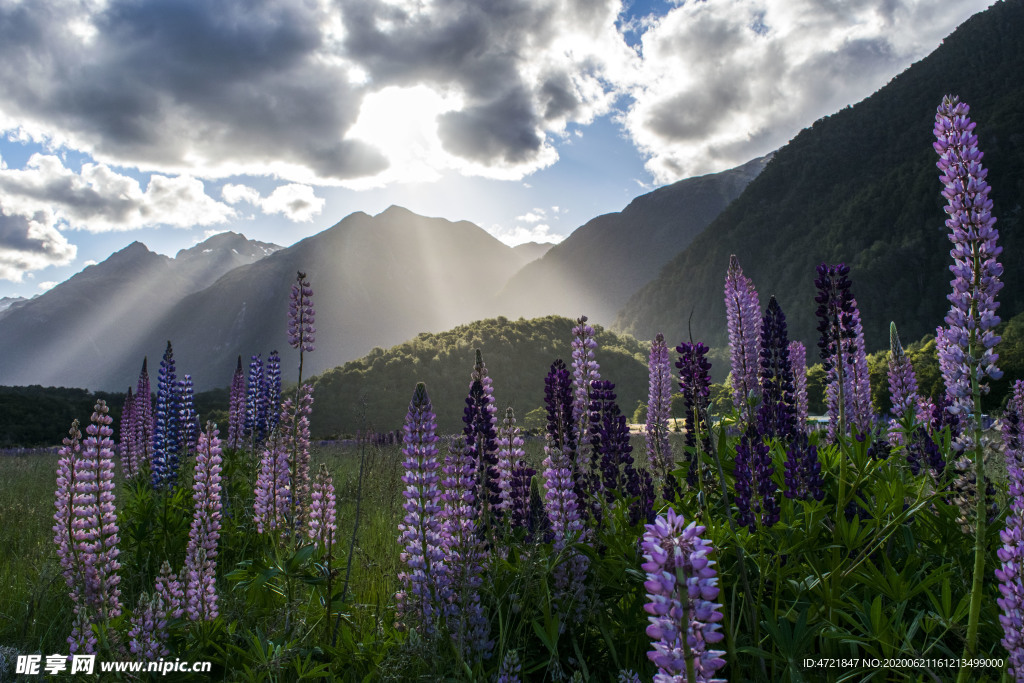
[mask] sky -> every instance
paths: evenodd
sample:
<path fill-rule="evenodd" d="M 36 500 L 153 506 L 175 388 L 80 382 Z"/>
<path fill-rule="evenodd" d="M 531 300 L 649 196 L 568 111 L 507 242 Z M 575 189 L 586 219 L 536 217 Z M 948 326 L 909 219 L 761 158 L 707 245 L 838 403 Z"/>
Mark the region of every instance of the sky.
<path fill-rule="evenodd" d="M 731 168 L 779 148 L 817 119 L 863 99 L 930 52 L 962 22 L 993 0 L 141 0 L 0 0 L 0 297 L 37 295 L 136 240 L 167 256 L 225 230 L 285 246 L 324 230 L 356 210 L 376 214 L 395 203 L 421 214 L 474 222 L 506 243 L 557 242 L 595 215 L 621 210 L 634 197 L 676 180 Z"/>

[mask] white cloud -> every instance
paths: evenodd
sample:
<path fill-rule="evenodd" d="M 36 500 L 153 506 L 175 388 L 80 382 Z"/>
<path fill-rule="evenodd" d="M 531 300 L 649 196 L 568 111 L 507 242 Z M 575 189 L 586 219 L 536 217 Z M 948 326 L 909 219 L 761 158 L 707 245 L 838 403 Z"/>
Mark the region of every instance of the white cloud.
<path fill-rule="evenodd" d="M 65 166 L 59 157 L 52 155 L 34 154 L 22 169 L 0 168 L 0 190 L 4 198 L 4 209 L 7 214 L 31 217 L 43 212 L 51 214 L 53 225 L 62 224 L 71 229 L 101 232 L 136 229 L 149 226 L 166 225 L 182 228 L 222 223 L 235 216 L 234 210 L 206 195 L 202 181 L 192 177 L 152 175 L 144 191 L 137 179 L 120 174 L 103 164 L 85 163 L 78 174 Z"/>
<path fill-rule="evenodd" d="M 39 270 L 49 266 L 60 266 L 73 262 L 77 253 L 77 247 L 69 243 L 63 235 L 53 227 L 53 217 L 43 211 L 28 217 L 7 212 L 4 206 L 0 203 L 0 279 L 19 282 L 26 276 L 30 279 L 34 277 L 32 271 Z"/>
<path fill-rule="evenodd" d="M 275 188 L 268 197 L 260 201 L 261 208 L 267 213 L 279 213 L 296 222 L 308 222 L 321 213 L 326 200 L 316 196 L 313 188 L 307 185 L 289 184 Z"/>
<path fill-rule="evenodd" d="M 94 265 L 95 265 L 99 262 L 93 259 L 89 259 L 83 262 L 83 267 L 88 267 Z"/>
<path fill-rule="evenodd" d="M 544 209 L 536 208 L 527 213 L 516 218 L 516 220 L 528 223 L 537 223 L 545 219 L 545 215 L 546 213 Z M 556 214 L 557 212 L 557 207 L 554 207 Z"/>
<path fill-rule="evenodd" d="M 47 291 L 51 289 L 60 283 L 57 281 L 45 281 L 37 284 L 38 288 L 43 292 Z"/>
<path fill-rule="evenodd" d="M 566 239 L 564 235 L 551 232 L 551 227 L 546 224 L 539 224 L 528 226 L 518 225 L 508 228 L 495 224 L 488 231 L 498 239 L 509 246 L 515 246 L 529 242 L 552 243 L 556 244 Z"/>
<path fill-rule="evenodd" d="M 221 190 L 221 195 L 225 202 L 229 204 L 234 205 L 244 201 L 250 204 L 257 205 L 261 197 L 259 191 L 254 188 L 245 185 L 237 184 L 225 184 Z"/>
<path fill-rule="evenodd" d="M 826 0 L 736 0 L 683 3 L 652 23 L 643 36 L 643 64 L 630 91 L 634 100 L 622 120 L 633 141 L 648 156 L 647 168 L 661 184 L 687 176 L 732 167 L 777 148 L 815 120 L 870 95 L 902 69 L 934 49 L 958 23 L 990 4 L 991 0 L 937 3 L 926 0 L 865 0 L 837 3 Z"/>

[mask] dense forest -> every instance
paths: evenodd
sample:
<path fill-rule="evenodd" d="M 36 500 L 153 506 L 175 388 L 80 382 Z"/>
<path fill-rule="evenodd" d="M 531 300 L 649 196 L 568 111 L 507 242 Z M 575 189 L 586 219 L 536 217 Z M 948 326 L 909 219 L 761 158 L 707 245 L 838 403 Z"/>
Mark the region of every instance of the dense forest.
<path fill-rule="evenodd" d="M 948 309 L 950 249 L 935 153 L 932 148 L 935 110 L 945 93 L 954 93 L 970 105 L 986 167 L 1003 254 L 1005 288 L 998 294 L 1004 318 L 1024 310 L 1024 271 L 1018 261 L 1024 250 L 1021 210 L 1024 202 L 1024 45 L 1024 2 L 1002 2 L 968 20 L 931 55 L 909 68 L 870 98 L 816 122 L 777 152 L 766 168 L 708 228 L 662 270 L 658 278 L 635 295 L 620 314 L 614 327 L 643 339 L 660 329 L 669 338 L 680 337 L 691 323 L 694 335 L 715 348 L 726 341 L 726 320 L 722 291 L 730 254 L 734 252 L 765 301 L 775 293 L 790 325 L 790 337 L 815 343 L 814 267 L 821 262 L 850 264 L 853 292 L 859 302 L 868 349 L 887 346 L 889 321 L 894 321 L 908 341 L 934 332 Z"/>
<path fill-rule="evenodd" d="M 521 421 L 528 413 L 544 405 L 544 378 L 552 362 L 559 358 L 571 364 L 572 319 L 552 316 L 512 321 L 502 317 L 474 322 L 437 334 L 421 334 L 414 339 L 387 350 L 377 348 L 363 358 L 326 372 L 317 378 L 312 425 L 313 436 L 334 436 L 372 429 L 380 432 L 400 428 L 417 382 L 426 382 L 442 433 L 461 430 L 463 410 L 475 358 L 475 350 L 479 348 L 494 384 L 494 395 L 501 414 L 510 405 Z M 619 404 L 628 416 L 640 400 L 646 401 L 648 390 L 647 362 L 648 344 L 595 327 L 601 377 L 615 383 Z"/>

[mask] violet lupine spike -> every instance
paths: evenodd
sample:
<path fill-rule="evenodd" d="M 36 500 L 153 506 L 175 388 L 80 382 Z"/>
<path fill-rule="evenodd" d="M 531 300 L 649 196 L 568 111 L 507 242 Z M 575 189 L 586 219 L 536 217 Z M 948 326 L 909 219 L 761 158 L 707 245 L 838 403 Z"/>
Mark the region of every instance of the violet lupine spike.
<path fill-rule="evenodd" d="M 160 595 L 154 594 L 151 598 L 147 593 L 142 593 L 130 621 L 131 627 L 128 633 L 130 653 L 138 660 L 153 661 L 167 656 L 171 653 L 166 645 L 168 635 L 167 628 L 166 609 Z"/>
<path fill-rule="evenodd" d="M 191 375 L 187 374 L 179 382 L 180 407 L 179 411 L 182 439 L 182 454 L 187 454 L 193 452 L 197 445 L 200 432 L 199 417 L 194 404 L 194 385 Z"/>
<path fill-rule="evenodd" d="M 496 677 L 493 683 L 521 683 L 522 667 L 518 651 L 514 650 L 510 650 L 506 652 Z"/>
<path fill-rule="evenodd" d="M 155 583 L 156 592 L 162 599 L 166 612 L 167 619 L 179 619 L 184 615 L 185 601 L 185 595 L 184 590 L 177 576 L 172 570 L 168 561 L 164 560 Z"/>
<path fill-rule="evenodd" d="M 812 499 L 820 501 L 824 498 L 823 480 L 821 476 L 821 465 L 818 457 L 816 445 L 810 444 L 806 431 L 798 431 L 796 436 L 788 447 L 784 478 L 786 486 L 784 494 L 787 498 L 808 501 Z"/>
<path fill-rule="evenodd" d="M 123 406 L 119 423 L 119 431 L 120 437 L 117 450 L 120 457 L 122 473 L 126 479 L 132 479 L 137 473 L 137 464 L 134 459 L 136 449 L 133 443 L 134 421 L 133 413 L 134 405 L 134 394 L 131 386 L 129 386 Z"/>
<path fill-rule="evenodd" d="M 710 542 L 700 537 L 706 528 L 691 522 L 688 526 L 683 517 L 670 507 L 666 516 L 659 516 L 653 524 L 648 524 L 641 544 L 645 561 L 641 568 L 648 574 L 644 585 L 649 601 L 644 607 L 650 616 L 646 632 L 654 642 L 648 657 L 659 669 L 653 680 L 658 683 L 683 682 L 688 679 L 687 652 L 697 681 L 711 683 L 725 680 L 714 678 L 714 674 L 725 665 L 724 651 L 711 648 L 725 637 L 720 631 L 721 605 L 713 601 L 719 596 L 717 573 L 709 556 L 714 550 Z"/>
<path fill-rule="evenodd" d="M 282 385 L 280 361 L 280 357 L 277 351 L 273 350 L 268 357 L 265 369 L 265 374 L 263 386 L 264 393 L 263 402 L 265 406 L 266 418 L 265 432 L 268 433 L 277 427 L 280 417 Z"/>
<path fill-rule="evenodd" d="M 228 446 L 233 449 L 240 448 L 244 438 L 246 403 L 246 381 L 242 366 L 241 354 L 239 355 L 236 369 L 232 381 L 229 399 L 229 423 Z"/>
<path fill-rule="evenodd" d="M 494 508 L 510 514 L 517 505 L 522 506 L 522 501 L 517 501 L 515 497 L 516 493 L 514 479 L 516 466 L 525 458 L 524 442 L 520 435 L 520 430 L 517 426 L 513 408 L 507 407 L 506 415 L 499 430 L 496 443 L 498 456 L 497 465 L 497 482 L 499 490 L 499 502 Z"/>
<path fill-rule="evenodd" d="M 290 507 L 287 512 L 296 529 L 304 525 L 306 512 L 310 495 L 311 476 L 310 471 L 310 432 L 309 427 L 313 402 L 313 385 L 305 382 L 297 390 L 299 406 L 297 415 L 292 412 L 293 404 L 290 398 L 282 404 L 280 423 L 294 426 L 284 433 L 284 447 L 289 459 L 289 479 L 291 486 Z"/>
<path fill-rule="evenodd" d="M 546 508 L 555 553 L 569 552 L 570 556 L 568 560 L 557 565 L 553 573 L 554 583 L 553 599 L 560 613 L 564 617 L 572 606 L 579 608 L 583 603 L 586 571 L 589 565 L 588 558 L 572 549 L 571 544 L 584 540 L 585 528 L 580 515 L 580 505 L 577 495 L 573 470 L 572 453 L 566 442 L 559 443 L 549 430 L 546 446 L 543 474 Z M 549 381 L 554 373 L 556 383 L 562 377 L 553 364 Z"/>
<path fill-rule="evenodd" d="M 585 315 L 576 320 L 576 324 L 572 329 L 573 339 L 571 344 L 572 350 L 572 383 L 574 400 L 572 416 L 576 433 L 580 435 L 575 463 L 577 474 L 581 473 L 589 456 L 586 452 L 584 435 L 588 434 L 589 405 L 590 401 L 589 394 L 592 382 L 600 379 L 599 367 L 594 350 L 597 346 L 595 329 L 587 323 L 588 319 Z"/>
<path fill-rule="evenodd" d="M 175 370 L 175 363 L 171 343 L 169 340 L 160 366 L 157 393 L 153 437 L 153 451 L 151 463 L 151 476 L 154 489 L 161 490 L 165 488 L 173 489 L 177 479 L 177 472 L 181 448 L 182 430 L 180 420 L 181 397 Z"/>
<path fill-rule="evenodd" d="M 491 523 L 492 512 L 500 502 L 497 444 L 496 411 L 492 382 L 479 349 L 476 349 L 476 359 L 464 411 L 463 421 L 465 425 L 463 431 L 466 441 L 467 455 L 475 460 L 475 464 L 481 487 L 477 492 L 481 516 L 480 520 L 485 527 Z"/>
<path fill-rule="evenodd" d="M 866 434 L 871 430 L 873 413 L 871 402 L 871 393 L 870 382 L 863 329 L 857 304 L 854 299 L 851 317 L 850 339 L 851 337 L 850 357 L 847 361 L 849 371 L 846 375 L 849 379 L 851 412 L 849 424 L 857 429 L 860 434 Z"/>
<path fill-rule="evenodd" d="M 297 274 L 296 283 L 292 285 L 289 307 L 289 325 L 288 329 L 289 343 L 292 347 L 305 352 L 312 352 L 315 347 L 315 311 L 312 301 L 313 291 L 305 273 L 299 271 Z"/>
<path fill-rule="evenodd" d="M 469 453 L 464 436 L 459 435 L 450 445 L 443 465 L 442 496 L 444 503 L 442 537 L 444 541 L 444 560 L 448 573 L 448 581 L 445 592 L 449 606 L 447 624 L 449 633 L 464 658 L 471 661 L 481 658 L 490 658 L 494 642 L 489 639 L 489 625 L 480 600 L 480 588 L 483 582 L 483 566 L 486 556 L 480 537 L 478 522 L 480 507 L 477 498 L 477 476 L 476 461 Z"/>
<path fill-rule="evenodd" d="M 762 321 L 760 339 L 760 365 L 759 376 L 762 398 L 757 414 L 758 432 L 765 438 L 792 439 L 796 434 L 795 384 L 789 354 L 789 344 L 785 316 L 775 297 L 771 296 Z"/>
<path fill-rule="evenodd" d="M 71 634 L 67 640 L 71 654 L 93 654 L 97 652 L 98 640 L 92 629 L 92 622 L 86 607 L 78 604 L 73 610 L 75 617 Z"/>
<path fill-rule="evenodd" d="M 976 124 L 969 119 L 969 106 L 954 96 L 945 96 L 937 110 L 934 131 L 936 141 L 934 147 L 940 158 L 936 165 L 942 173 L 943 195 L 949 203 L 943 208 L 949 217 L 946 221 L 952 245 L 952 293 L 947 296 L 952 307 L 945 319 L 947 327 L 947 347 L 939 350 L 945 360 L 943 375 L 954 412 L 973 415 L 974 405 L 971 377 L 975 377 L 983 393 L 987 392 L 986 377 L 997 381 L 1003 375 L 996 365 L 998 358 L 994 348 L 1000 339 L 993 330 L 1000 322 L 996 297 L 1004 284 L 999 280 L 1004 269 L 997 259 L 1003 249 L 997 245 L 998 234 L 992 214 L 993 202 L 989 197 L 990 187 L 986 181 L 987 171 L 981 164 L 984 155 L 978 148 L 977 137 L 973 132 Z"/>
<path fill-rule="evenodd" d="M 115 505 L 115 495 L 112 430 L 107 406 L 103 400 L 98 400 L 86 431 L 87 437 L 83 440 L 80 466 L 81 479 L 86 485 L 81 488 L 73 501 L 77 519 L 74 528 L 80 557 L 83 563 L 86 583 L 85 598 L 90 611 L 101 621 L 121 615 L 119 567 L 118 530 Z"/>
<path fill-rule="evenodd" d="M 148 359 L 144 358 L 136 389 L 133 410 L 133 428 L 132 445 L 134 449 L 133 459 L 139 472 L 148 471 L 152 458 L 153 450 L 154 422 L 153 407 L 150 382 L 147 367 Z"/>
<path fill-rule="evenodd" d="M 758 339 L 761 317 L 758 294 L 751 280 L 745 276 L 735 255 L 731 255 L 725 282 L 725 300 L 731 364 L 731 380 L 733 392 L 733 402 L 749 426 L 754 417 L 749 413 L 748 399 L 752 393 L 759 391 L 758 374 Z"/>
<path fill-rule="evenodd" d="M 737 520 L 740 525 L 747 526 L 751 533 L 755 533 L 758 527 L 770 527 L 778 521 L 780 516 L 776 494 L 777 488 L 773 478 L 774 471 L 770 449 L 762 440 L 756 429 L 750 427 L 737 444 L 734 470 L 736 506 L 739 512 Z"/>
<path fill-rule="evenodd" d="M 445 615 L 445 604 L 448 593 L 448 569 L 445 563 L 445 534 L 444 512 L 441 484 L 441 463 L 438 458 L 436 420 L 425 385 L 418 383 L 411 400 L 403 428 L 403 481 L 405 485 L 403 509 L 407 512 L 399 526 L 399 542 L 403 548 L 400 558 L 407 568 L 398 574 L 401 589 L 397 596 L 399 619 L 431 636 L 436 633 Z"/>
<path fill-rule="evenodd" d="M 710 362 L 705 359 L 709 349 L 702 342 L 681 344 L 675 348 L 680 357 L 675 365 L 679 370 L 679 386 L 684 397 L 685 419 L 685 444 L 689 450 L 701 453 L 709 453 L 711 449 L 710 433 L 708 419 L 708 408 L 710 400 Z M 692 487 L 698 484 L 698 469 L 700 458 L 695 455 L 688 454 L 690 464 L 687 480 Z"/>
<path fill-rule="evenodd" d="M 336 510 L 337 506 L 335 490 L 332 479 L 325 464 L 321 463 L 312 487 L 309 516 L 308 533 L 309 539 L 327 552 L 333 544 L 337 529 L 336 520 Z"/>
<path fill-rule="evenodd" d="M 600 485 L 592 488 L 596 491 L 604 491 L 606 499 L 610 503 L 615 497 L 615 492 L 630 496 L 639 495 L 639 477 L 633 465 L 632 447 L 629 441 L 629 430 L 628 425 L 615 400 L 614 383 L 606 380 L 599 380 L 592 383 L 590 408 L 591 412 L 589 423 L 591 448 L 595 458 L 599 458 L 600 476 Z"/>
<path fill-rule="evenodd" d="M 77 603 L 84 587 L 84 570 L 78 552 L 76 537 L 76 518 L 74 503 L 76 497 L 86 495 L 86 488 L 92 485 L 84 482 L 79 471 L 81 456 L 81 434 L 77 418 L 72 424 L 68 436 L 64 437 L 62 446 L 58 453 L 59 457 L 56 477 L 54 527 L 54 540 L 63 575 L 73 601 Z"/>
<path fill-rule="evenodd" d="M 999 618 L 1004 634 L 1001 643 L 1009 655 L 1008 673 L 1016 681 L 1024 680 L 1024 381 L 1019 380 L 1014 383 L 1014 391 L 1005 410 L 1002 431 L 1005 464 L 1007 468 L 1009 509 L 1004 528 L 999 534 L 1004 546 L 997 551 L 1001 566 L 994 573 L 999 582 L 1000 597 L 996 599 L 1001 611 Z"/>
<path fill-rule="evenodd" d="M 286 527 L 288 513 L 291 507 L 290 453 L 281 435 L 275 432 L 264 446 L 254 492 L 254 519 L 258 533 L 265 533 Z M 284 402 L 283 410 L 291 410 L 291 398 Z"/>
<path fill-rule="evenodd" d="M 668 349 L 663 334 L 658 333 L 652 342 L 649 358 L 649 391 L 646 430 L 646 445 L 648 458 L 652 468 L 662 481 L 668 478 L 674 465 L 674 461 L 669 438 L 669 420 L 670 416 L 672 385 L 673 381 Z"/>
<path fill-rule="evenodd" d="M 216 562 L 221 525 L 221 477 L 222 463 L 219 433 L 213 422 L 208 422 L 205 431 L 200 435 L 197 447 L 193 488 L 194 512 L 187 546 L 184 572 L 187 578 L 185 589 L 186 613 L 190 621 L 208 621 L 218 617 L 218 598 L 215 585 Z"/>
<path fill-rule="evenodd" d="M 254 445 L 263 440 L 266 436 L 265 428 L 267 423 L 264 384 L 264 368 L 261 354 L 256 354 L 251 357 L 247 383 L 246 411 L 244 427 L 246 435 Z"/>
<path fill-rule="evenodd" d="M 890 350 L 887 373 L 892 409 L 892 415 L 888 430 L 888 439 L 891 443 L 899 444 L 904 442 L 901 426 L 905 419 L 916 417 L 920 399 L 914 369 L 901 344 L 895 323 L 890 322 Z"/>
<path fill-rule="evenodd" d="M 794 394 L 798 431 L 806 432 L 808 424 L 807 372 L 806 355 L 806 349 L 803 343 L 798 341 L 791 341 L 789 345 L 790 361 L 794 379 Z"/>

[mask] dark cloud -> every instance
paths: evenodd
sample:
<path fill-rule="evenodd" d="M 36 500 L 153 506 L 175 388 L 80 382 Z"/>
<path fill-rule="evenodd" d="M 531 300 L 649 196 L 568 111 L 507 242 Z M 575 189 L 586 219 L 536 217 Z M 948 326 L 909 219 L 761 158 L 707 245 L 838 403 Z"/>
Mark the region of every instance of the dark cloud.
<path fill-rule="evenodd" d="M 438 125 L 438 132 L 444 147 L 450 153 L 484 163 L 498 160 L 510 164 L 525 162 L 542 148 L 543 139 L 537 131 L 538 121 L 530 100 L 520 91 L 511 91 L 503 97 L 482 105 L 441 115 Z"/>
<path fill-rule="evenodd" d="M 226 1 L 213 3 L 194 0 L 159 0 L 145 3 L 116 1 L 92 19 L 96 32 L 85 49 L 68 32 L 67 17 L 55 16 L 52 5 L 30 2 L 6 11 L 0 22 L 33 37 L 33 41 L 0 41 L 0 96 L 9 115 L 58 126 L 101 156 L 143 166 L 186 167 L 197 158 L 207 165 L 252 165 L 276 161 L 308 168 L 324 178 L 342 179 L 376 173 L 386 167 L 386 160 L 373 150 L 343 138 L 358 114 L 362 91 L 348 82 L 347 72 L 323 60 L 322 16 L 312 3 Z"/>
<path fill-rule="evenodd" d="M 7 215 L 4 211 L 4 207 L 0 204 L 0 278 L 20 282 L 24 272 L 38 269 L 51 265 L 63 265 L 73 261 L 77 252 L 76 247 L 68 243 L 63 236 L 49 225 L 50 217 L 42 212 L 30 217 L 19 215 Z"/>

